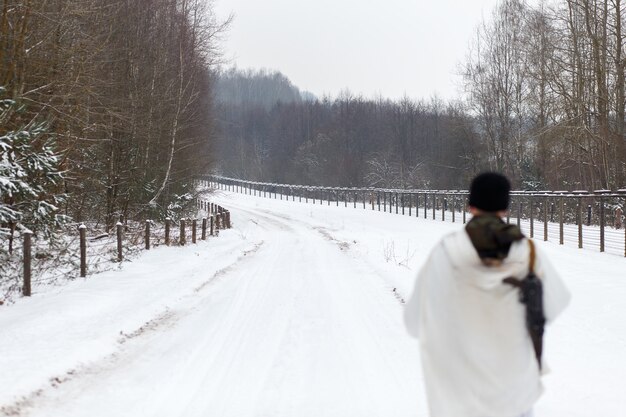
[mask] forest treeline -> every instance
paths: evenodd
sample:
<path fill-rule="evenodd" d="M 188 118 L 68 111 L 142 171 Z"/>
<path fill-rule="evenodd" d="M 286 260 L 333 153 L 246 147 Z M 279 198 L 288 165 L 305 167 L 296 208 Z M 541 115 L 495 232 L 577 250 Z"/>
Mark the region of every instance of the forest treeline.
<path fill-rule="evenodd" d="M 0 0 L 0 232 L 12 232 L 18 227 L 44 231 L 66 215 L 77 221 L 88 220 L 113 225 L 120 215 L 142 218 L 164 216 L 182 206 L 192 191 L 194 175 L 207 173 L 213 162 L 211 148 L 215 130 L 212 107 L 212 66 L 219 60 L 218 39 L 228 22 L 217 22 L 209 1 L 197 0 Z"/>
<path fill-rule="evenodd" d="M 345 92 L 335 99 L 303 100 L 299 96 L 287 101 L 277 100 L 269 107 L 266 100 L 242 100 L 220 101 L 216 104 L 220 128 L 218 144 L 219 166 L 224 175 L 255 180 L 301 184 L 337 186 L 422 187 L 448 188 L 456 186 L 460 180 L 479 168 L 476 164 L 481 147 L 472 128 L 472 120 L 459 107 L 434 100 L 427 102 L 414 102 L 408 99 L 398 102 L 382 99 L 373 101 Z M 285 78 L 272 76 L 265 79 L 264 85 L 275 85 L 271 96 L 291 85 Z M 241 94 L 247 97 L 250 80 L 245 73 L 241 73 Z M 233 84 L 232 73 L 228 85 Z M 223 84 L 218 81 L 218 92 Z"/>
<path fill-rule="evenodd" d="M 488 169 L 502 171 L 511 177 L 517 189 L 587 189 L 622 188 L 626 186 L 625 101 L 624 10 L 620 0 L 561 0 L 531 5 L 519 0 L 503 0 L 477 29 L 460 70 L 463 88 L 457 102 L 369 99 L 347 93 L 317 101 L 277 98 L 275 91 L 268 94 L 275 99 L 270 106 L 257 100 L 244 102 L 226 99 L 220 100 L 218 110 L 223 135 L 220 141 L 220 166 L 223 174 L 259 180 L 326 185 L 455 188 L 466 187 L 468 179 L 478 171 Z M 254 77 L 241 72 L 238 86 L 243 92 Z M 231 84 L 238 79 L 231 73 L 228 77 Z M 276 91 L 285 87 L 276 82 Z"/>

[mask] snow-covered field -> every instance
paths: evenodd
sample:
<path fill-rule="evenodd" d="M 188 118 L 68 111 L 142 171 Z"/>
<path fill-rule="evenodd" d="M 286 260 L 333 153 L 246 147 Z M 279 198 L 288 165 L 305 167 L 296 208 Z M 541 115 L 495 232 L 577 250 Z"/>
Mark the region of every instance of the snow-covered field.
<path fill-rule="evenodd" d="M 275 200 L 222 192 L 212 200 L 232 210 L 233 228 L 206 242 L 182 248 L 156 248 L 118 270 L 96 275 L 0 308 L 0 415 L 57 416 L 190 416 L 243 417 L 247 416 L 308 417 L 427 416 L 416 341 L 406 335 L 401 318 L 403 298 L 409 295 L 416 271 L 440 236 L 463 225 L 367 210 Z M 546 360 L 553 372 L 545 378 L 546 391 L 536 408 L 536 417 L 617 417 L 626 416 L 626 258 L 539 242 L 539 247 L 550 255 L 573 294 L 573 303 L 547 332 Z"/>

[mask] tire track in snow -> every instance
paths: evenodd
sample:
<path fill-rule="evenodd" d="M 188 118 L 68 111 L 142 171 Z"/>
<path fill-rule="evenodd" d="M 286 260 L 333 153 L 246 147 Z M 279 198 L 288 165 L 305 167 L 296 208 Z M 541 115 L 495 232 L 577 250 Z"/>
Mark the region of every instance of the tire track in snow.
<path fill-rule="evenodd" d="M 251 215 L 261 216 L 265 219 L 279 225 L 284 226 L 284 221 L 288 221 L 293 223 L 297 223 L 307 228 L 315 230 L 326 240 L 333 243 L 338 247 L 340 251 L 347 253 L 352 247 L 352 245 L 356 245 L 357 241 L 352 241 L 352 243 L 339 239 L 332 235 L 331 230 L 327 228 L 290 217 L 289 215 L 281 214 L 262 209 L 255 211 L 239 206 L 235 204 L 231 207 L 237 207 L 237 210 L 248 213 Z M 381 282 L 385 285 L 385 292 L 393 297 L 399 304 L 404 305 L 407 294 L 403 294 L 395 287 L 390 285 L 381 278 Z M 376 265 L 372 264 L 371 267 L 375 270 L 377 270 Z M 363 259 L 367 262 L 370 263 L 368 259 Z M 280 220 L 275 220 L 277 218 Z"/>
<path fill-rule="evenodd" d="M 328 308 L 333 311 L 333 306 L 348 304 L 354 307 L 347 309 L 339 308 L 325 317 L 324 325 L 328 325 L 330 320 L 336 323 L 330 327 L 344 330 L 334 330 L 336 340 L 342 340 L 341 333 L 350 334 L 352 325 L 360 329 L 360 337 L 355 337 L 356 340 L 363 339 L 372 341 L 374 350 L 381 354 L 371 356 L 383 359 L 381 367 L 388 370 L 386 381 L 389 386 L 401 387 L 411 385 L 412 377 L 395 370 L 406 368 L 404 355 L 392 356 L 382 353 L 392 351 L 398 353 L 403 350 L 394 346 L 397 342 L 396 337 L 404 337 L 404 329 L 389 325 L 387 314 L 379 314 L 391 308 L 399 313 L 402 308 L 395 302 L 400 301 L 397 296 L 393 299 L 379 296 L 389 293 L 383 284 L 383 280 L 356 259 L 348 255 L 349 244 L 334 238 L 328 228 L 312 224 L 280 213 L 272 213 L 262 209 L 252 210 L 239 206 L 235 203 L 238 211 L 245 211 L 258 216 L 271 217 L 278 221 L 289 221 L 294 229 L 307 235 L 308 240 L 323 241 L 321 254 L 310 253 L 310 257 L 317 261 L 317 266 L 306 265 L 305 269 L 322 270 L 329 264 L 336 265 L 342 264 L 346 272 L 346 279 L 336 276 L 319 274 L 311 279 L 326 284 L 316 288 L 322 297 L 329 297 L 334 301 Z M 303 413 L 300 408 L 290 408 L 288 403 L 284 409 L 270 411 L 272 404 L 281 403 L 280 387 L 284 387 L 284 381 L 297 380 L 307 376 L 298 373 L 297 369 L 307 362 L 309 354 L 315 356 L 315 352 L 302 353 L 302 346 L 298 346 L 297 340 L 305 338 L 308 330 L 316 328 L 317 321 L 310 322 L 312 326 L 302 328 L 302 322 L 307 320 L 292 318 L 288 327 L 293 336 L 283 335 L 284 340 L 296 339 L 294 343 L 284 344 L 276 363 L 265 399 L 264 406 L 256 410 L 261 414 L 290 416 Z M 370 402 L 369 397 L 379 396 L 372 383 L 368 395 L 359 398 L 368 405 L 362 409 L 360 415 L 386 415 L 381 404 Z M 340 343 L 346 361 L 358 357 L 367 362 L 367 355 L 363 355 L 358 346 Z M 397 331 L 394 338 L 380 338 L 380 327 L 395 327 Z M 344 374 L 343 378 L 348 380 L 352 378 L 368 381 L 365 373 L 361 379 L 356 375 Z M 344 395 L 359 397 L 358 391 L 352 390 Z M 362 281 L 367 275 L 370 283 L 375 282 L 382 285 L 365 285 L 367 281 Z M 305 291 L 304 300 L 316 289 Z M 362 305 L 362 300 L 370 300 L 373 305 Z M 375 312 L 370 311 L 365 315 L 359 315 L 365 310 L 374 308 Z M 414 349 L 412 341 L 403 347 Z M 309 369 L 313 375 L 320 370 Z M 359 414 L 352 409 L 350 416 Z M 398 398 L 396 394 L 390 394 L 390 398 Z M 342 364 L 337 362 L 337 367 L 341 370 Z M 327 308 L 323 305 L 318 307 L 323 310 Z M 300 401 L 311 401 L 300 397 Z M 300 300 L 295 304 L 300 304 L 304 301 Z M 317 331 L 323 331 L 318 326 Z"/>

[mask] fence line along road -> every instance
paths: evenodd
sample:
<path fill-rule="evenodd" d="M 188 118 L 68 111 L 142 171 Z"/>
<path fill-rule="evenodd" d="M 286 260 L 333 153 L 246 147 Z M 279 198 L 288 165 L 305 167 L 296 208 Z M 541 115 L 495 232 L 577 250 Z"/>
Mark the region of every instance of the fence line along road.
<path fill-rule="evenodd" d="M 511 191 L 511 205 L 506 221 L 517 224 L 529 237 L 546 241 L 557 241 L 562 245 L 567 245 L 596 250 L 626 257 L 626 230 L 624 218 L 626 211 L 626 188 L 615 191 L 608 190 L 586 191 Z M 468 190 L 434 190 L 330 187 L 268 183 L 251 181 L 213 175 L 198 177 L 200 185 L 266 198 L 296 201 L 303 203 L 331 205 L 366 209 L 427 219 L 465 223 L 468 218 L 467 206 Z"/>
<path fill-rule="evenodd" d="M 195 208 L 205 211 L 207 215 L 202 217 L 200 226 L 196 219 L 180 219 L 178 223 L 179 232 L 177 237 L 174 231 L 176 223 L 169 218 L 165 219 L 163 228 L 155 228 L 156 223 L 150 220 L 132 222 L 136 227 L 129 227 L 129 223 L 121 217 L 114 229 L 115 237 L 106 233 L 95 236 L 88 237 L 86 224 L 78 225 L 75 238 L 57 252 L 71 254 L 69 259 L 77 259 L 76 265 L 48 265 L 60 257 L 60 253 L 54 253 L 54 248 L 45 248 L 42 258 L 33 260 L 33 233 L 27 230 L 23 232 L 22 247 L 17 246 L 8 260 L 22 263 L 21 272 L 22 279 L 21 292 L 23 296 L 31 296 L 33 284 L 45 285 L 53 283 L 62 278 L 70 279 L 78 277 L 86 277 L 90 269 L 95 270 L 99 264 L 110 262 L 122 262 L 127 251 L 132 248 L 139 252 L 141 247 L 150 251 L 152 243 L 162 243 L 167 246 L 191 244 L 197 243 L 197 228 L 201 228 L 201 240 L 206 240 L 207 236 L 219 236 L 219 229 L 231 229 L 231 220 L 230 211 L 216 204 L 198 197 L 194 202 Z M 0 277 L 0 301 L 5 297 L 10 297 L 10 293 L 15 289 Z M 187 240 L 189 233 L 186 228 L 190 228 L 191 242 Z M 91 259 L 98 259 L 95 263 Z"/>

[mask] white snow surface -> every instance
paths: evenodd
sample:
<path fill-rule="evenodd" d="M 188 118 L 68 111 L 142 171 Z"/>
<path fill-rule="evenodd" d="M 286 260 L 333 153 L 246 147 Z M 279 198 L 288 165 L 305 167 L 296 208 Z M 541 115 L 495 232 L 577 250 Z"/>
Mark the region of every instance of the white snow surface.
<path fill-rule="evenodd" d="M 409 338 L 402 323 L 402 299 L 411 292 L 415 274 L 434 244 L 447 233 L 463 226 L 454 224 L 349 207 L 285 201 L 221 192 L 212 200 L 231 210 L 233 228 L 194 246 L 153 249 L 117 271 L 98 274 L 0 308 L 0 416 L 124 416 L 309 417 L 428 416 L 416 340 Z M 545 357 L 552 371 L 544 380 L 548 389 L 535 408 L 536 417 L 618 417 L 626 415 L 626 398 L 623 394 L 626 375 L 626 260 L 618 256 L 536 242 L 551 258 L 573 294 L 573 302 L 563 316 L 547 329 Z"/>

